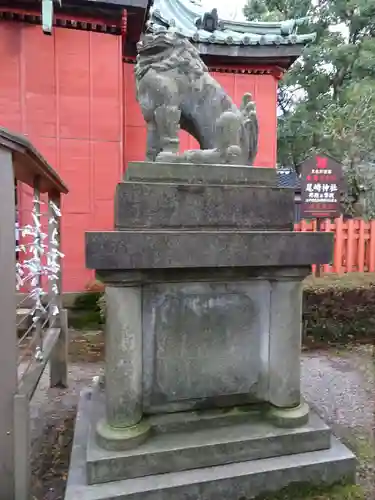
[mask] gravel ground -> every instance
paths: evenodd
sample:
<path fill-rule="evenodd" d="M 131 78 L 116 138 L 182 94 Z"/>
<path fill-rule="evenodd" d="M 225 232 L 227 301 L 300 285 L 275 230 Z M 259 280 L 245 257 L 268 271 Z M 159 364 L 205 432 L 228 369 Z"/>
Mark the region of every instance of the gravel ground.
<path fill-rule="evenodd" d="M 373 350 L 368 345 L 340 352 L 333 350 L 310 353 L 304 353 L 302 359 L 302 388 L 306 399 L 333 428 L 338 435 L 350 443 L 353 436 L 362 438 L 366 445 L 366 465 L 362 471 L 360 479 L 368 491 L 373 490 L 366 499 L 375 499 L 373 488 L 373 456 L 369 456 L 369 451 L 374 449 L 373 437 L 375 408 L 375 383 Z M 34 498 L 41 500 L 58 500 L 62 498 L 70 449 L 75 409 L 80 390 L 91 382 L 93 377 L 102 371 L 102 363 L 81 363 L 70 365 L 69 389 L 65 390 L 48 389 L 48 370 L 43 376 L 32 402 L 31 409 L 33 448 L 33 461 L 34 481 L 33 490 Z"/>
<path fill-rule="evenodd" d="M 102 363 L 87 363 L 85 364 L 75 364 L 70 366 L 69 371 L 69 387 L 65 390 L 49 388 L 49 372 L 48 367 L 42 377 L 37 390 L 30 404 L 31 430 L 32 439 L 38 440 L 45 427 L 45 418 L 50 416 L 55 413 L 57 417 L 61 416 L 60 412 L 75 410 L 81 390 L 86 386 L 91 384 L 93 377 L 101 373 L 102 367 Z"/>
<path fill-rule="evenodd" d="M 369 430 L 374 428 L 375 402 L 375 378 L 373 350 L 372 346 L 361 346 L 355 349 L 342 351 L 333 350 L 317 352 L 310 354 L 303 353 L 302 362 L 302 390 L 307 401 L 314 406 L 323 419 L 329 423 L 352 428 L 362 427 Z"/>
<path fill-rule="evenodd" d="M 353 450 L 359 460 L 358 473 L 358 483 L 363 487 L 366 500 L 375 500 L 375 366 L 374 347 L 366 345 L 336 351 L 334 349 L 302 355 L 302 388 L 305 398 L 310 404 L 331 427 L 334 433 Z"/>

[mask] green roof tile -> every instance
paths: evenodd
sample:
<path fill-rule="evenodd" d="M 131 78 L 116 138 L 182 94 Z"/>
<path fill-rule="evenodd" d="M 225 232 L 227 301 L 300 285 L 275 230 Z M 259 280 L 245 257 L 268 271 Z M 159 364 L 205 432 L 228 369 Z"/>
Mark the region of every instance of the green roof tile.
<path fill-rule="evenodd" d="M 216 17 L 214 13 L 211 29 L 207 29 L 203 22 L 206 11 L 198 0 L 155 0 L 151 10 L 148 25 L 149 29 L 155 32 L 168 29 L 173 29 L 195 42 L 211 44 L 244 45 L 304 45 L 315 40 L 316 34 L 297 34 L 298 26 L 308 20 L 305 19 L 290 20 L 281 22 L 256 22 L 224 20 Z"/>

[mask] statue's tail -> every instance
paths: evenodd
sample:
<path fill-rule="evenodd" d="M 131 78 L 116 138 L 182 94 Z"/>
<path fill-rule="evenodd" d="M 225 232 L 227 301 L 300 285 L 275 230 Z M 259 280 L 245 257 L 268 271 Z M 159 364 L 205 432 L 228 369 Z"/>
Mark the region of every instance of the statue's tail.
<path fill-rule="evenodd" d="M 258 140 L 259 130 L 255 104 L 250 93 L 245 93 L 243 97 L 240 109 L 242 114 L 244 118 L 244 125 L 248 136 L 249 144 L 249 150 L 248 161 L 251 166 L 255 159 L 258 149 Z"/>

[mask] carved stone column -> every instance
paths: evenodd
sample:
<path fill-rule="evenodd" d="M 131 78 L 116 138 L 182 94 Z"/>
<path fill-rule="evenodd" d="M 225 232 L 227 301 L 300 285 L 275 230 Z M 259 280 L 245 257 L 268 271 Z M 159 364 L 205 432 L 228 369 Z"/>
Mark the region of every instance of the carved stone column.
<path fill-rule="evenodd" d="M 270 316 L 269 351 L 269 402 L 275 407 L 271 410 L 271 414 L 279 425 L 292 426 L 304 424 L 308 418 L 308 408 L 301 399 L 300 368 L 301 337 L 302 301 L 302 280 L 308 273 L 308 269 L 301 269 L 299 276 L 281 276 L 271 283 Z"/>
<path fill-rule="evenodd" d="M 134 286 L 117 287 L 109 285 L 106 289 L 106 323 L 105 334 L 106 338 L 105 371 L 106 419 L 99 422 L 97 429 L 98 440 L 103 447 L 113 449 L 125 449 L 138 444 L 146 438 L 148 433 L 148 426 L 142 423 L 142 351 L 141 288 Z"/>

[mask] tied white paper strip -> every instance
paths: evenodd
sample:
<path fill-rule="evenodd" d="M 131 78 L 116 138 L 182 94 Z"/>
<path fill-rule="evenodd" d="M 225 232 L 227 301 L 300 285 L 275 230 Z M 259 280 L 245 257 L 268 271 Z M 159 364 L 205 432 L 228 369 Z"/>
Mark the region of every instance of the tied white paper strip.
<path fill-rule="evenodd" d="M 48 281 L 54 281 L 51 287 L 50 314 L 55 317 L 59 314 L 59 308 L 56 300 L 59 294 L 58 282 L 60 269 L 60 259 L 65 256 L 59 251 L 59 236 L 57 228 L 57 224 L 58 220 L 61 216 L 61 211 L 53 202 L 49 202 L 52 214 L 49 218 L 49 224 L 55 226 L 50 237 L 49 245 L 44 242 L 49 236 L 42 230 L 41 217 L 36 207 L 45 204 L 39 200 L 33 199 L 33 209 L 31 213 L 32 223 L 21 227 L 17 220 L 15 224 L 16 248 L 16 252 L 22 253 L 23 257 L 16 264 L 16 290 L 18 291 L 27 284 L 31 287 L 29 295 L 33 303 L 31 310 L 33 324 L 35 328 L 40 318 L 40 315 L 47 312 L 42 302 L 42 297 L 47 294 L 40 285 L 42 276 L 45 276 Z M 43 353 L 40 346 L 36 346 L 34 358 L 39 361 L 43 361 Z M 32 240 L 26 243 L 19 241 L 26 237 Z M 46 264 L 43 264 L 42 257 L 46 256 Z"/>

